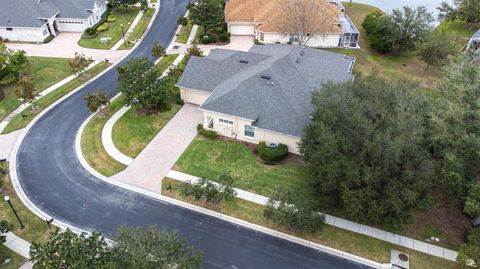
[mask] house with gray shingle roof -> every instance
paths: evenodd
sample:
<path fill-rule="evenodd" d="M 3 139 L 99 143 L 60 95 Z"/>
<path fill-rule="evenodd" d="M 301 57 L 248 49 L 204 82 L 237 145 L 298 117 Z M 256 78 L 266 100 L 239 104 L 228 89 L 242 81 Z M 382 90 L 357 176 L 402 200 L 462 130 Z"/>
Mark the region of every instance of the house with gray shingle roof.
<path fill-rule="evenodd" d="M 288 146 L 290 152 L 299 154 L 298 143 L 305 129 L 311 121 L 310 116 L 314 109 L 311 100 L 312 92 L 328 81 L 343 82 L 353 79 L 352 70 L 356 59 L 344 55 L 301 46 L 289 45 L 267 45 L 265 46 L 254 46 L 247 52 L 219 49 L 215 49 L 206 57 L 191 57 L 177 85 L 180 89 L 182 99 L 188 103 L 198 104 L 204 115 L 204 127 L 214 131 L 224 136 L 252 143 L 258 143 L 264 141 L 275 144 L 282 143 Z"/>
<path fill-rule="evenodd" d="M 85 29 L 94 25 L 99 21 L 106 10 L 105 0 L 0 0 L 0 38 L 12 41 L 35 42 L 42 42 L 51 35 L 56 36 L 57 32 L 83 32 Z"/>

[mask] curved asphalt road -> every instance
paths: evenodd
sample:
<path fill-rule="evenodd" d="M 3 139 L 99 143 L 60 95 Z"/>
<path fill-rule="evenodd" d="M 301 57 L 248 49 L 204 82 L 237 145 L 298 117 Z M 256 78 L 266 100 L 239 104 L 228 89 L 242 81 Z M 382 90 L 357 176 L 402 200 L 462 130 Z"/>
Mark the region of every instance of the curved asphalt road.
<path fill-rule="evenodd" d="M 162 229 L 177 229 L 190 243 L 199 247 L 204 254 L 204 268 L 296 268 L 323 268 L 327 269 L 356 268 L 369 268 L 358 264 L 260 233 L 231 224 L 227 222 L 166 203 L 151 199 L 135 193 L 108 184 L 96 178 L 85 170 L 77 160 L 74 147 L 76 132 L 90 114 L 86 109 L 83 97 L 86 93 L 101 89 L 106 90 L 110 97 L 116 94 L 117 74 L 114 68 L 92 83 L 56 106 L 37 121 L 25 137 L 16 157 L 18 178 L 25 193 L 38 208 L 57 219 L 85 230 L 97 230 L 111 236 L 117 228 L 123 224 L 131 226 L 144 225 L 156 225 Z M 164 48 L 169 44 L 177 27 L 176 22 L 177 18 L 184 13 L 187 0 L 161 0 L 161 9 L 150 31 L 140 45 L 132 52 L 128 58 L 143 56 L 149 56 L 152 44 L 158 40 Z"/>

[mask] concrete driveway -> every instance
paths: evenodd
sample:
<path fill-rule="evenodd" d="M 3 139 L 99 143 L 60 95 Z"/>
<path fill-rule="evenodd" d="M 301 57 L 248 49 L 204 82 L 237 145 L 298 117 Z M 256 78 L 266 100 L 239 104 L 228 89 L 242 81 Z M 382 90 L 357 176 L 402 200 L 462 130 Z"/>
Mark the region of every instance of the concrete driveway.
<path fill-rule="evenodd" d="M 223 49 L 243 51 L 248 51 L 254 44 L 254 36 L 232 36 L 229 44 L 225 45 L 197 45 L 202 50 L 204 55 L 208 55 L 211 50 L 218 48 Z M 173 44 L 178 48 L 173 48 L 167 52 L 169 54 L 177 54 L 186 53 L 187 45 L 178 43 Z"/>
<path fill-rule="evenodd" d="M 111 62 L 116 62 L 128 52 L 128 50 L 120 50 L 116 51 L 95 49 L 89 49 L 81 47 L 77 43 L 83 33 L 63 33 L 59 33 L 59 34 L 47 44 L 14 43 L 6 43 L 8 48 L 18 50 L 24 50 L 28 56 L 55 57 L 64 58 L 72 58 L 76 52 L 83 52 L 86 56 L 91 57 L 95 60 L 103 61 L 103 60 L 107 59 Z"/>
<path fill-rule="evenodd" d="M 115 180 L 147 190 L 159 193 L 161 193 L 161 182 L 162 180 L 187 148 L 197 134 L 196 126 L 203 121 L 203 115 L 196 105 L 189 104 L 185 104 L 177 113 L 147 146 L 125 170 L 110 178 Z"/>

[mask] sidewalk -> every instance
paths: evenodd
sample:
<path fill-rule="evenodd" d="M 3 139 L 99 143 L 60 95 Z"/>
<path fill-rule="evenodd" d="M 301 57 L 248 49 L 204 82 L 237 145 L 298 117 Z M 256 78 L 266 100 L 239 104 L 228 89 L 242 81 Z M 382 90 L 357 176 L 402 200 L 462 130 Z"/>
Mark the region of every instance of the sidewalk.
<path fill-rule="evenodd" d="M 420 241 L 400 235 L 381 230 L 370 226 L 364 225 L 340 218 L 326 214 L 325 215 L 325 222 L 330 225 L 384 241 L 420 252 L 455 262 L 458 254 L 456 251 L 444 248 Z M 261 195 L 235 188 L 236 193 L 238 198 L 258 204 L 262 205 L 266 205 L 269 199 L 269 198 Z M 167 173 L 166 177 L 184 182 L 195 182 L 200 178 L 190 175 L 172 170 Z"/>
<path fill-rule="evenodd" d="M 6 247 L 20 255 L 28 259 L 30 258 L 29 252 L 30 250 L 30 243 L 11 232 L 6 233 L 6 241 L 4 244 Z"/>
<path fill-rule="evenodd" d="M 132 23 L 131 24 L 124 36 L 124 38 L 121 38 L 110 50 L 114 51 L 116 50 L 124 44 L 125 40 L 128 40 L 128 38 L 131 34 L 138 23 L 142 17 L 143 17 L 144 13 L 143 11 L 139 11 L 139 12 Z"/>
<path fill-rule="evenodd" d="M 60 81 L 41 92 L 35 100 L 36 101 L 59 88 L 68 83 L 74 79 L 79 75 L 74 74 Z M 25 108 L 29 107 L 29 105 L 22 104 L 4 118 L 0 123 L 0 134 L 2 133 L 11 120 L 22 112 Z M 89 70 L 101 62 L 99 61 L 95 61 L 86 68 L 86 70 Z"/>
<path fill-rule="evenodd" d="M 9 160 L 10 156 L 10 154 L 15 144 L 17 139 L 20 135 L 23 129 L 21 129 L 7 134 L 1 135 L 0 136 L 0 160 L 5 159 Z"/>

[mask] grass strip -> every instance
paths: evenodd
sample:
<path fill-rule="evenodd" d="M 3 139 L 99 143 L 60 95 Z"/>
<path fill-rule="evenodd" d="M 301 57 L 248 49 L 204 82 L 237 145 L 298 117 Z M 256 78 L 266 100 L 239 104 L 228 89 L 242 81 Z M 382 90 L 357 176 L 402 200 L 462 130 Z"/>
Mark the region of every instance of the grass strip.
<path fill-rule="evenodd" d="M 170 179 L 164 179 L 162 182 L 162 194 L 169 197 L 196 205 L 240 219 L 298 237 L 340 250 L 382 263 L 386 263 L 390 262 L 390 250 L 394 249 L 410 254 L 410 269 L 458 269 L 462 268 L 458 264 L 439 258 L 408 249 L 386 242 L 329 225 L 325 225 L 322 231 L 316 234 L 312 234 L 302 233 L 287 229 L 282 226 L 276 225 L 263 217 L 263 206 L 237 198 L 218 205 L 207 204 L 203 201 L 198 202 L 191 198 L 187 198 L 183 197 L 179 194 L 179 190 L 182 183 L 178 181 Z M 172 188 L 172 192 L 165 190 L 169 183 Z"/>
<path fill-rule="evenodd" d="M 37 109 L 34 113 L 28 107 L 24 110 L 23 115 L 26 115 L 24 119 L 21 114 L 14 117 L 11 122 L 7 125 L 3 132 L 3 133 L 7 133 L 26 127 L 33 119 L 33 118 L 50 105 L 64 96 L 93 78 L 111 65 L 104 62 L 102 62 L 85 72 L 87 74 L 91 76 L 88 80 L 82 80 L 78 77 L 59 88 L 36 101 L 35 105 Z"/>
<path fill-rule="evenodd" d="M 152 18 L 155 11 L 155 9 L 151 8 L 149 8 L 146 13 L 142 16 L 138 23 L 133 30 L 127 39 L 127 43 L 128 47 L 127 47 L 124 42 L 119 48 L 120 50 L 133 48 L 132 47 L 135 45 L 129 42 L 132 41 L 137 40 L 141 38 L 145 32 Z"/>
<path fill-rule="evenodd" d="M 27 260 L 18 254 L 12 251 L 5 246 L 0 244 L 0 268 L 5 269 L 17 269 L 24 264 Z M 10 259 L 8 263 L 2 264 L 1 263 L 5 261 L 6 259 Z"/>

